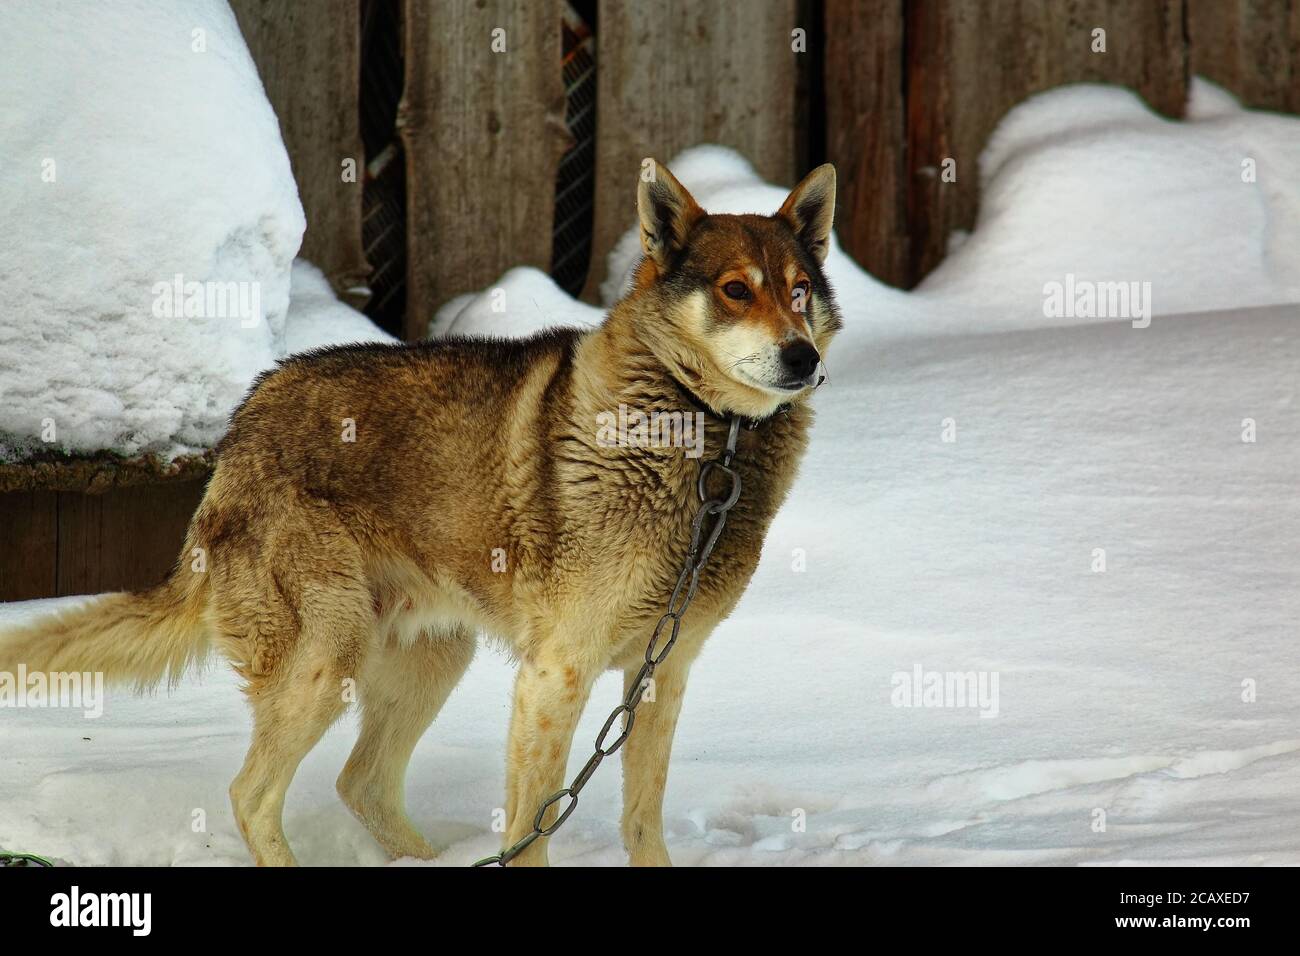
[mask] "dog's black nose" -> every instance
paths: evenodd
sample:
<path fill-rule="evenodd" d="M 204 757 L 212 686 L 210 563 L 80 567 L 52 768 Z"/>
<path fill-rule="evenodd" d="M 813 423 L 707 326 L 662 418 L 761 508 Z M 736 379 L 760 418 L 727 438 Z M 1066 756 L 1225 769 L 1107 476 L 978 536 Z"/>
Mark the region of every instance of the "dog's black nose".
<path fill-rule="evenodd" d="M 817 350 L 811 343 L 804 341 L 799 341 L 784 347 L 781 351 L 781 359 L 790 376 L 801 381 L 809 379 L 817 368 L 820 361 L 820 356 Z"/>

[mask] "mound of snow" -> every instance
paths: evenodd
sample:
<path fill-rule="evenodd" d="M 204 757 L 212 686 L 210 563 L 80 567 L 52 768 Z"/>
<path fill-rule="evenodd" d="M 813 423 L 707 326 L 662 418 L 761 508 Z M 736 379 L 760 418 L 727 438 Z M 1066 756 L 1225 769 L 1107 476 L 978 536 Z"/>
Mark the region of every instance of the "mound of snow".
<path fill-rule="evenodd" d="M 516 267 L 505 273 L 497 284 L 479 293 L 458 296 L 439 309 L 429 327 L 429 337 L 458 336 L 525 337 L 543 329 L 558 326 L 592 327 L 600 323 L 605 311 L 577 301 L 557 286 L 548 275 L 532 267 Z"/>
<path fill-rule="evenodd" d="M 964 244 L 923 281 L 919 291 L 952 301 L 1031 313 L 1042 305 L 1044 284 L 1072 274 L 1080 282 L 1149 282 L 1154 315 L 1300 301 L 1300 195 L 1290 168 L 1300 151 L 1300 119 L 1241 109 L 1226 93 L 1201 80 L 1193 82 L 1191 121 L 1170 121 L 1148 110 L 1134 93 L 1113 87 L 1082 85 L 1053 90 L 1027 100 L 1003 118 L 980 159 L 981 201 L 977 227 Z"/>
<path fill-rule="evenodd" d="M 379 329 L 363 314 L 337 299 L 329 282 L 319 269 L 305 260 L 299 259 L 294 262 L 291 275 L 291 291 L 284 336 L 284 353 L 291 354 L 330 345 L 359 342 L 397 342 L 394 337 Z"/>
<path fill-rule="evenodd" d="M 173 453 L 214 444 L 253 377 L 301 341 L 322 342 L 319 330 L 285 338 L 291 267 L 304 230 L 304 218 L 277 123 L 230 8 L 221 0 L 168 5 L 134 0 L 106 4 L 70 0 L 56 4 L 17 3 L 0 5 L 0 82 L 8 107 L 0 111 L 0 152 L 6 166 L 0 184 L 8 241 L 0 265 L 0 296 L 6 304 L 0 333 L 0 458 L 16 458 L 38 449 Z M 352 320 L 339 325 L 343 338 L 374 337 Z"/>

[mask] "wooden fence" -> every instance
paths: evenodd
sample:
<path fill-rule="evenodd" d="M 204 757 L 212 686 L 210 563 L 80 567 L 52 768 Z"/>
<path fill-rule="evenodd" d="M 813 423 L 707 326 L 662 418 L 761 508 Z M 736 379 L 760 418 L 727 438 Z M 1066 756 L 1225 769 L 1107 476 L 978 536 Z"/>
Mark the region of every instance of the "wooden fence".
<path fill-rule="evenodd" d="M 592 299 L 614 240 L 633 221 L 633 181 L 644 155 L 668 160 L 681 148 L 705 141 L 741 150 L 768 180 L 790 186 L 807 168 L 829 159 L 839 168 L 838 234 L 849 253 L 883 281 L 910 288 L 941 259 L 951 230 L 973 226 L 978 206 L 977 158 L 997 120 L 1024 97 L 1066 82 L 1098 81 L 1131 87 L 1161 114 L 1181 115 L 1191 74 L 1205 74 L 1255 107 L 1300 113 L 1300 0 L 661 0 L 575 0 L 574 6 L 595 33 L 596 68 L 594 206 L 586 297 Z M 302 251 L 351 302 L 366 305 L 365 284 L 378 284 L 366 239 L 381 160 L 400 156 L 399 209 L 388 208 L 383 238 L 399 255 L 404 306 L 381 320 L 408 339 L 421 339 L 436 309 L 455 295 L 484 288 L 514 264 L 551 268 L 557 167 L 571 142 L 560 63 L 563 0 L 232 0 L 234 8 L 282 128 L 309 223 Z M 173 560 L 201 486 L 191 470 L 126 487 L 112 477 L 86 487 L 49 473 L 14 476 L 0 483 L 0 601 L 144 585 L 155 582 Z M 390 88 L 392 110 L 367 105 L 370 91 Z M 401 32 L 385 45 L 364 34 L 366 26 Z M 393 140 L 382 156 L 365 155 L 365 131 L 373 142 Z M 937 172 L 948 158 L 956 161 L 957 181 L 945 183 Z M 376 80 L 375 49 L 395 60 Z M 1093 51 L 1096 29 L 1105 30 L 1106 52 Z"/>
<path fill-rule="evenodd" d="M 667 159 L 686 146 L 712 141 L 741 150 L 766 179 L 788 185 L 814 164 L 828 160 L 839 166 L 841 194 L 836 227 L 848 250 L 878 278 L 910 288 L 941 260 L 951 230 L 972 228 L 978 206 L 977 158 L 999 118 L 1027 96 L 1064 83 L 1091 81 L 1129 86 L 1166 117 L 1181 116 L 1193 72 L 1222 83 L 1250 106 L 1300 113 L 1300 0 L 649 0 L 599 0 L 585 5 L 597 39 L 595 212 L 586 298 L 593 300 L 608 252 L 632 218 L 632 183 L 643 156 Z M 407 0 L 401 3 L 406 82 L 397 121 L 406 150 L 408 304 L 402 329 L 408 338 L 422 338 L 432 313 L 451 297 L 489 285 L 513 264 L 550 269 L 556 167 L 567 143 L 559 45 L 563 0 Z M 331 14 L 284 26 L 292 0 L 234 0 L 285 132 L 310 222 L 305 247 L 342 291 L 355 284 L 361 192 L 337 184 L 338 159 L 352 154 L 346 129 L 329 136 L 294 132 L 295 120 L 320 128 L 310 97 L 355 117 L 361 22 L 367 4 L 399 0 L 328 0 Z M 936 173 L 945 159 L 956 160 L 957 181 L 945 183 Z M 1095 29 L 1105 30 L 1105 52 L 1094 52 Z M 351 23 L 350 49 L 341 33 L 339 23 Z M 309 49 L 331 49 L 331 56 L 308 56 Z M 492 47 L 498 30 L 505 48 Z"/>

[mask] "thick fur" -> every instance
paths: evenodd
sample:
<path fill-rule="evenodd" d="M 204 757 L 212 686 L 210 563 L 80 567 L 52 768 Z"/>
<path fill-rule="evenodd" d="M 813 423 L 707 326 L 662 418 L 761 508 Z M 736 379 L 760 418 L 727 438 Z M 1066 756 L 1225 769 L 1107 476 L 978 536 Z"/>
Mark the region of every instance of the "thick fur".
<path fill-rule="evenodd" d="M 174 685 L 191 665 L 197 664 L 207 657 L 209 637 L 203 613 L 207 586 L 202 577 L 173 575 L 166 583 L 140 594 L 106 594 L 78 607 L 58 612 L 32 626 L 3 635 L 0 646 L 4 664 L 0 669 L 12 672 L 20 662 L 31 672 L 104 672 L 118 684 L 126 683 L 143 692 L 165 680 Z"/>
<path fill-rule="evenodd" d="M 101 671 L 110 680 L 144 687 L 175 676 L 213 644 L 244 678 L 256 725 L 246 763 L 230 789 L 236 818 L 257 863 L 294 863 L 280 825 L 284 797 L 297 765 L 356 693 L 363 710 L 361 736 L 339 780 L 339 794 L 390 854 L 429 858 L 437 852 L 406 819 L 402 786 L 408 757 L 470 661 L 477 632 L 500 636 L 520 662 L 507 754 L 506 845 L 528 832 L 540 801 L 562 785 L 573 732 L 595 677 L 613 667 L 632 680 L 685 557 L 699 465 L 678 447 L 611 447 L 598 441 L 597 417 L 625 405 L 632 409 L 693 412 L 681 384 L 714 410 L 760 420 L 740 435 L 737 464 L 744 486 L 669 656 L 623 750 L 625 799 L 623 834 L 633 864 L 667 864 L 660 816 L 673 732 L 691 662 L 708 634 L 734 608 L 756 567 L 766 529 L 792 484 L 811 421 L 807 387 L 781 387 L 780 347 L 806 341 L 823 356 L 840 320 L 821 269 L 834 202 L 833 170 L 814 170 L 776 216 L 708 216 L 661 165 L 639 194 L 645 256 L 632 291 L 596 331 L 553 331 L 522 341 L 449 340 L 412 345 L 331 348 L 290 358 L 260 381 L 234 415 L 175 573 L 149 593 L 110 595 L 0 638 L 0 669 Z M 705 455 L 716 457 L 726 437 L 726 420 L 709 418 Z M 544 864 L 546 840 L 539 840 L 515 862 Z M 803 309 L 791 305 L 792 289 L 802 281 L 811 291 Z M 745 282 L 751 295 L 739 301 L 724 290 Z"/>

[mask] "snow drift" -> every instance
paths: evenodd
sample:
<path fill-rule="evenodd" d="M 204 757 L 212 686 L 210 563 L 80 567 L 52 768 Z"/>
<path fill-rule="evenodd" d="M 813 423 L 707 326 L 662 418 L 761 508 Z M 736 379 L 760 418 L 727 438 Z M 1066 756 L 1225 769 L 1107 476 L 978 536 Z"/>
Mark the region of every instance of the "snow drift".
<path fill-rule="evenodd" d="M 0 85 L 8 105 L 0 114 L 0 151 L 5 164 L 0 193 L 7 224 L 0 279 L 5 315 L 0 325 L 0 461 L 40 449 L 178 452 L 213 445 L 252 378 L 285 352 L 291 266 L 304 230 L 304 218 L 277 123 L 230 8 L 221 0 L 160 4 L 139 0 L 106 3 L 69 1 L 0 4 Z M 380 337 L 372 326 L 367 334 L 351 324 L 348 336 Z"/>

